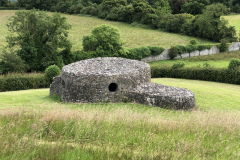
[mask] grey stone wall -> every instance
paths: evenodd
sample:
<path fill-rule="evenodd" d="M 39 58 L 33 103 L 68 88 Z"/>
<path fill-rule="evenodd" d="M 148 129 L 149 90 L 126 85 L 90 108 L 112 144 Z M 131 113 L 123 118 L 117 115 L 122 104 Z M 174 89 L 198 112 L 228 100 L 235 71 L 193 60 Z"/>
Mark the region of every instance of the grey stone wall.
<path fill-rule="evenodd" d="M 210 55 L 215 54 L 220 52 L 218 48 L 215 46 L 214 45 L 211 49 L 207 49 L 200 51 L 197 50 L 193 52 L 189 53 L 185 53 L 178 55 L 176 55 L 178 56 L 174 58 L 176 59 L 187 58 L 192 57 L 206 55 Z M 155 56 L 151 56 L 141 59 L 141 61 L 146 62 L 152 62 L 157 61 L 170 59 L 168 55 L 169 51 L 169 49 L 166 49 L 162 54 Z M 229 47 L 228 51 L 235 51 L 240 50 L 240 42 L 235 42 L 237 43 L 232 43 Z"/>
<path fill-rule="evenodd" d="M 146 63 L 134 60 L 125 59 L 125 58 L 108 57 L 104 58 L 97 58 L 80 61 L 63 67 L 61 75 L 54 78 L 53 82 L 50 86 L 50 95 L 58 94 L 64 102 L 90 102 L 94 103 L 101 102 L 120 102 L 127 101 L 166 108 L 167 107 L 175 109 L 189 109 L 195 107 L 195 100 L 194 93 L 185 89 L 170 87 L 154 83 L 151 83 L 151 73 L 150 66 Z"/>

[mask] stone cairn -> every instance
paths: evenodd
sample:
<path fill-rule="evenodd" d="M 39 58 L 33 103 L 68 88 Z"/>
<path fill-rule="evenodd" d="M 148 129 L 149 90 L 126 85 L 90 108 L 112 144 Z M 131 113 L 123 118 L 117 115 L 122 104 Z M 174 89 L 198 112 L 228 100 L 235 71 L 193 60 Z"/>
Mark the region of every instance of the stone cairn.
<path fill-rule="evenodd" d="M 50 86 L 50 95 L 59 95 L 64 102 L 74 102 L 85 103 L 93 102 L 91 103 L 106 102 L 134 102 L 147 105 L 175 109 L 182 109 L 187 110 L 193 108 L 195 105 L 195 100 L 194 93 L 188 90 L 180 88 L 161 85 L 162 84 L 151 83 L 151 73 L 150 66 L 144 62 L 122 58 L 112 57 L 108 57 L 104 58 L 95 58 L 81 61 L 70 64 L 63 67 L 62 72 L 60 76 L 54 77 L 53 82 Z"/>

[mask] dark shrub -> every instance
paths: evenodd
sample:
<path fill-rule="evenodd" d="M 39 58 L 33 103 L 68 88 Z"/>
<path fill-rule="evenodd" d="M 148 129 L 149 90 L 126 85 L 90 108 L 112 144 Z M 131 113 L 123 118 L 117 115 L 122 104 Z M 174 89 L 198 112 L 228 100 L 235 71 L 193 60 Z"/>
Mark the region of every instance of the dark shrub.
<path fill-rule="evenodd" d="M 173 58 L 177 57 L 178 52 L 178 48 L 176 47 L 171 47 L 169 51 L 169 55 L 170 59 L 175 59 Z"/>
<path fill-rule="evenodd" d="M 145 47 L 139 47 L 141 48 L 137 48 L 129 49 L 128 52 L 127 57 L 124 58 L 127 58 L 141 60 L 141 59 L 151 55 L 151 52 L 149 48 Z"/>
<path fill-rule="evenodd" d="M 226 69 L 219 68 L 205 67 L 198 67 L 186 68 L 172 69 L 174 68 L 163 66 L 165 67 L 158 66 L 155 66 L 151 67 L 151 72 L 152 78 L 160 78 L 162 77 L 175 78 L 193 79 L 209 81 L 219 82 L 236 84 L 240 84 L 240 72 L 238 71 L 234 71 Z"/>
<path fill-rule="evenodd" d="M 230 42 L 226 39 L 223 39 L 219 42 L 221 42 L 219 46 L 218 44 L 218 47 L 221 53 L 222 52 L 226 52 L 228 50 L 229 46 L 228 43 Z"/>
<path fill-rule="evenodd" d="M 192 39 L 192 41 L 191 39 L 189 43 L 192 45 L 196 45 L 197 43 L 198 42 L 194 39 Z"/>
<path fill-rule="evenodd" d="M 47 69 L 46 67 L 45 74 L 45 75 L 50 82 L 52 81 L 53 77 L 54 77 L 58 76 L 61 72 L 61 71 L 57 65 L 53 65 L 49 66 Z"/>
<path fill-rule="evenodd" d="M 235 71 L 238 70 L 238 69 L 240 65 L 240 60 L 238 59 L 232 59 L 229 64 L 228 69 L 231 70 Z"/>
<path fill-rule="evenodd" d="M 43 74 L 26 74 L 12 73 L 2 76 L 0 76 L 0 92 L 7 91 L 21 90 L 28 89 L 46 88 L 49 87 L 50 83 L 46 78 L 47 77 Z"/>
<path fill-rule="evenodd" d="M 150 50 L 151 51 L 151 55 L 160 55 L 165 49 L 161 47 L 148 47 Z"/>
<path fill-rule="evenodd" d="M 177 62 L 173 64 L 172 69 L 176 69 L 184 67 L 185 63 L 183 62 Z"/>

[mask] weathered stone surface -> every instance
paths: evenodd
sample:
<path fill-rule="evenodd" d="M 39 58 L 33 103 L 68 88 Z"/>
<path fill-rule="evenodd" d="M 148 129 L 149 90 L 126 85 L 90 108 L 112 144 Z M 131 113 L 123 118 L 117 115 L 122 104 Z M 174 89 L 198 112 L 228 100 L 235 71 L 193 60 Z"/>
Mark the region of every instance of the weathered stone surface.
<path fill-rule="evenodd" d="M 231 51 L 236 51 L 240 49 L 240 42 L 235 42 L 237 43 L 233 43 L 230 45 L 228 50 Z"/>
<path fill-rule="evenodd" d="M 207 49 L 200 51 L 200 55 L 208 55 L 209 54 L 209 50 Z"/>
<path fill-rule="evenodd" d="M 166 50 L 165 50 L 159 55 L 146 57 L 146 58 L 141 59 L 142 62 L 151 62 L 163 60 L 170 59 L 168 55 L 169 51 L 167 48 Z"/>
<path fill-rule="evenodd" d="M 212 47 L 209 51 L 209 55 L 215 54 L 220 52 L 220 51 L 216 46 L 212 46 Z"/>
<path fill-rule="evenodd" d="M 111 58 L 105 57 L 107 58 L 98 58 L 85 60 L 70 64 L 63 67 L 61 75 L 53 79 L 53 82 L 50 86 L 50 95 L 56 94 L 61 96 L 62 100 L 66 102 L 121 102 L 127 100 L 148 105 L 163 107 L 170 107 L 174 109 L 189 109 L 195 107 L 195 102 L 194 93 L 185 89 L 164 86 L 159 84 L 151 83 L 151 77 L 150 68 L 148 64 L 139 61 L 113 57 Z"/>
<path fill-rule="evenodd" d="M 200 53 L 197 49 L 196 51 L 190 52 L 190 57 L 193 57 L 201 55 L 200 54 Z"/>
<path fill-rule="evenodd" d="M 165 60 L 170 59 L 169 54 L 169 49 L 165 49 L 161 55 L 163 56 L 163 60 Z"/>
<path fill-rule="evenodd" d="M 159 84 L 153 83 L 149 83 L 145 84 L 141 84 L 129 92 L 128 97 L 130 101 L 132 101 L 143 104 L 153 106 L 160 106 L 164 108 L 168 107 L 172 109 L 187 109 L 191 108 L 195 106 L 195 102 L 194 93 L 188 90 L 180 88 L 167 86 Z"/>
<path fill-rule="evenodd" d="M 189 58 L 190 57 L 189 53 L 184 53 L 180 55 L 182 56 L 180 57 L 185 58 Z"/>
<path fill-rule="evenodd" d="M 181 59 L 182 58 L 180 54 L 177 54 L 177 57 L 173 58 L 176 59 Z"/>

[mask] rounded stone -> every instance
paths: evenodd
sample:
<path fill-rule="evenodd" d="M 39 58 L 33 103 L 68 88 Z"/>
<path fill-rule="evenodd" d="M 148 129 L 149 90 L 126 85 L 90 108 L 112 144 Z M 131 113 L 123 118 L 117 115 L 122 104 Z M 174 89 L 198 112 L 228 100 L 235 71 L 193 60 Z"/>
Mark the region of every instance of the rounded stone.
<path fill-rule="evenodd" d="M 85 60 L 77 62 L 67 65 L 63 67 L 61 77 L 60 75 L 62 88 L 60 94 L 63 101 L 75 102 L 79 101 L 92 102 L 107 102 L 105 101 L 113 102 L 117 102 L 121 101 L 126 93 L 127 92 L 141 83 L 147 83 L 151 82 L 150 66 L 146 63 L 140 61 L 127 59 L 123 58 L 109 57 L 103 58 L 97 58 Z"/>
<path fill-rule="evenodd" d="M 64 102 L 91 102 L 95 103 L 100 102 L 134 102 L 154 106 L 158 106 L 163 108 L 182 109 L 188 110 L 195 106 L 195 100 L 194 93 L 186 89 L 161 85 L 162 84 L 151 83 L 151 73 L 150 66 L 144 62 L 122 58 L 111 57 L 107 57 L 103 58 L 97 58 L 80 61 L 64 66 L 61 75 L 54 78 L 53 82 L 50 86 L 50 95 L 58 94 Z"/>

